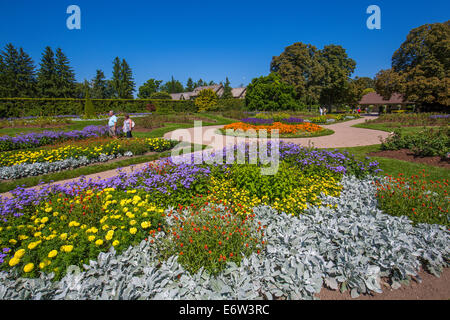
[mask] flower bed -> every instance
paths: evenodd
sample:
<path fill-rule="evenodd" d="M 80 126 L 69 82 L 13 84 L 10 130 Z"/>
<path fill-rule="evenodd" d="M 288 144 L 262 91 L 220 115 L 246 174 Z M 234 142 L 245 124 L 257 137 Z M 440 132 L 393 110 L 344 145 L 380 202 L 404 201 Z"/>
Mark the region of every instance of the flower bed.
<path fill-rule="evenodd" d="M 141 170 L 103 180 L 83 180 L 62 185 L 47 186 L 37 191 L 17 189 L 11 199 L 0 198 L 1 230 L 0 298 L 17 299 L 35 298 L 60 299 L 102 298 L 107 299 L 163 298 L 198 299 L 312 298 L 324 285 L 332 289 L 351 290 L 352 296 L 381 290 L 380 277 L 389 277 L 393 288 L 417 273 L 422 263 L 435 275 L 450 259 L 450 234 L 444 226 L 421 224 L 414 227 L 408 218 L 388 216 L 377 208 L 376 183 L 381 179 L 372 177 L 378 170 L 378 164 L 369 160 L 357 161 L 349 153 L 304 148 L 297 145 L 280 142 L 280 168 L 274 176 L 261 176 L 259 170 L 264 164 L 249 165 L 251 145 L 241 145 L 228 148 L 217 154 L 225 159 L 229 153 L 245 152 L 246 164 L 175 163 L 171 157 Z M 76 266 L 84 270 L 79 274 L 65 273 Z M 217 152 L 205 158 L 215 157 Z"/>
<path fill-rule="evenodd" d="M 345 121 L 362 118 L 359 114 L 338 114 L 336 115 L 326 115 L 309 118 L 308 119 L 310 122 L 318 124 L 327 124 Z"/>
<path fill-rule="evenodd" d="M 409 149 L 413 151 L 414 155 L 426 157 L 429 156 L 439 156 L 444 159 L 450 157 L 450 128 L 448 127 L 441 127 L 437 129 L 433 128 L 426 128 L 418 132 L 409 134 L 405 134 L 400 130 L 395 130 L 394 134 L 382 141 L 381 148 L 383 150 L 390 150 Z"/>
<path fill-rule="evenodd" d="M 158 164 L 127 175 L 120 175 L 106 180 L 74 182 L 66 185 L 55 185 L 46 187 L 37 192 L 17 189 L 12 199 L 0 199 L 0 211 L 3 217 L 2 228 L 9 232 L 0 232 L 0 238 L 3 248 L 10 250 L 3 259 L 8 262 L 1 267 L 8 268 L 18 265 L 25 276 L 32 276 L 31 262 L 34 267 L 45 264 L 53 260 L 45 260 L 44 253 L 28 256 L 30 242 L 35 243 L 41 241 L 47 245 L 42 246 L 48 255 L 53 250 L 64 253 L 62 246 L 78 246 L 73 237 L 56 242 L 46 242 L 57 238 L 60 233 L 67 233 L 72 230 L 80 236 L 93 226 L 100 229 L 96 221 L 112 219 L 117 216 L 116 208 L 109 212 L 108 201 L 115 205 L 122 204 L 121 198 L 126 190 L 132 189 L 136 196 L 146 200 L 151 194 L 151 205 L 158 207 L 195 205 L 192 200 L 198 193 L 203 201 L 224 204 L 231 213 L 246 217 L 258 203 L 247 202 L 249 196 L 261 199 L 261 203 L 269 204 L 287 213 L 294 215 L 301 214 L 309 205 L 321 205 L 318 195 L 323 194 L 339 195 L 340 190 L 339 181 L 344 173 L 363 175 L 376 172 L 376 167 L 369 164 L 355 161 L 350 155 L 337 152 L 310 150 L 291 144 L 282 143 L 280 147 L 280 156 L 282 163 L 279 172 L 272 176 L 261 176 L 258 166 L 248 164 L 216 166 L 211 164 L 174 164 L 170 158 Z M 79 249 L 86 255 L 89 251 L 98 254 L 98 248 L 105 244 L 103 248 L 107 250 L 112 243 L 106 242 L 105 235 L 101 233 L 104 242 L 98 246 L 91 242 L 84 244 L 94 249 Z M 71 264 L 80 264 L 89 257 L 63 260 L 58 264 L 56 272 L 63 271 Z M 144 236 L 138 229 L 130 241 L 141 241 Z M 227 152 L 239 152 L 241 147 L 235 146 L 222 154 L 225 159 Z M 60 201 L 67 201 L 67 205 L 57 206 Z M 69 228 L 87 225 L 80 230 Z M 247 144 L 244 149 L 247 155 L 250 148 Z M 48 227 L 51 233 L 40 231 Z M 51 236 L 49 240 L 39 238 Z M 13 265 L 8 265 L 13 257 Z M 55 210 L 58 214 L 50 216 Z M 235 252 L 240 258 L 241 253 Z M 292 174 L 297 169 L 298 174 Z M 92 226 L 87 223 L 88 219 Z"/>
<path fill-rule="evenodd" d="M 105 139 L 86 141 L 76 144 L 69 144 L 54 148 L 44 148 L 36 150 L 18 151 L 3 152 L 0 156 L 0 179 L 15 179 L 22 177 L 57 171 L 71 167 L 76 167 L 92 163 L 110 160 L 120 155 L 130 156 L 137 155 L 152 151 L 161 152 L 172 148 L 176 142 L 157 138 L 148 138 L 146 139 L 137 139 L 117 140 Z"/>
<path fill-rule="evenodd" d="M 317 133 L 323 130 L 323 128 L 317 125 L 311 123 L 297 124 L 292 125 L 290 124 L 284 124 L 280 122 L 276 122 L 271 125 L 254 125 L 242 122 L 237 122 L 239 123 L 234 123 L 224 126 L 223 129 L 224 130 L 230 129 L 236 131 L 246 132 L 250 130 L 254 130 L 256 132 L 263 130 L 267 131 L 268 134 L 272 134 L 272 130 L 278 130 L 280 135 L 288 135 L 303 134 L 307 135 L 313 133 Z"/>
<path fill-rule="evenodd" d="M 363 293 L 382 292 L 380 277 L 387 277 L 391 288 L 396 289 L 411 276 L 417 276 L 417 271 L 423 262 L 429 271 L 437 275 L 442 267 L 448 265 L 450 234 L 442 226 L 422 224 L 413 227 L 405 217 L 393 217 L 385 214 L 377 208 L 375 196 L 376 189 L 371 178 L 361 180 L 345 176 L 342 181 L 343 191 L 339 198 L 327 197 L 323 199 L 338 209 L 311 207 L 304 216 L 294 217 L 281 214 L 266 206 L 260 206 L 254 209 L 255 218 L 264 226 L 266 246 L 260 253 L 255 252 L 243 257 L 239 265 L 227 261 L 224 271 L 214 276 L 203 270 L 193 274 L 187 271 L 180 263 L 180 254 L 161 261 L 161 250 L 166 237 L 165 233 L 156 231 L 148 239 L 119 253 L 112 247 L 106 252 L 100 253 L 97 258 L 85 263 L 80 273 L 74 272 L 66 274 L 60 281 L 55 281 L 51 274 L 42 273 L 39 279 L 19 278 L 19 268 L 6 272 L 0 272 L 0 299 L 68 299 L 75 300 L 98 299 L 260 299 L 311 299 L 325 286 L 331 289 L 350 292 L 353 298 Z M 165 210 L 167 218 L 172 208 Z M 183 209 L 186 215 L 191 209 Z"/>
<path fill-rule="evenodd" d="M 450 190 L 447 179 L 435 181 L 428 179 L 424 170 L 417 175 L 406 177 L 401 174 L 397 177 L 388 176 L 386 181 L 381 182 L 377 182 L 377 198 L 379 202 L 379 207 L 386 212 L 392 215 L 401 216 L 406 216 L 415 224 L 421 223 L 438 224 L 444 225 L 450 228 L 450 217 L 448 211 L 450 204 L 450 197 L 448 193 Z"/>
<path fill-rule="evenodd" d="M 84 130 L 60 131 L 45 131 L 38 133 L 32 133 L 22 134 L 12 137 L 7 135 L 3 136 L 0 136 L 0 150 L 1 152 L 21 149 L 34 148 L 59 142 L 71 140 L 78 140 L 96 137 L 108 136 L 108 126 L 88 126 L 82 129 Z"/>

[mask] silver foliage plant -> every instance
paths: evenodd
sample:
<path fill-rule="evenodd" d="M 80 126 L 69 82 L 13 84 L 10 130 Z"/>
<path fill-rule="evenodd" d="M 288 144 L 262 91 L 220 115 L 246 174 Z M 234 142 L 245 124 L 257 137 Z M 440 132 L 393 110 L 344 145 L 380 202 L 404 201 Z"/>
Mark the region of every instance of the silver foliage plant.
<path fill-rule="evenodd" d="M 28 163 L 6 167 L 0 167 L 0 179 L 16 179 L 31 176 L 35 176 L 80 167 L 89 165 L 95 163 L 104 162 L 124 156 L 133 157 L 132 151 L 128 151 L 123 154 L 125 155 L 119 154 L 112 155 L 100 154 L 99 158 L 88 159 L 85 155 L 78 158 L 68 158 L 63 160 L 52 162 L 39 162 L 28 164 Z"/>
<path fill-rule="evenodd" d="M 323 286 L 340 291 L 350 290 L 352 297 L 356 297 L 361 293 L 382 292 L 381 277 L 388 277 L 392 288 L 396 289 L 411 276 L 416 276 L 421 264 L 431 273 L 438 275 L 443 267 L 448 267 L 450 255 L 450 234 L 443 226 L 420 224 L 414 228 L 407 218 L 390 216 L 377 209 L 373 179 L 359 180 L 353 177 L 345 177 L 342 181 L 344 189 L 340 198 L 321 196 L 326 204 L 337 205 L 337 209 L 312 207 L 304 216 L 296 217 L 277 212 L 268 206 L 261 206 L 254 209 L 259 221 L 268 226 L 266 232 L 267 250 L 259 255 L 255 254 L 243 259 L 240 267 L 230 262 L 225 271 L 215 278 L 201 270 L 195 275 L 188 274 L 174 257 L 162 262 L 158 260 L 158 244 L 163 234 L 159 233 L 154 244 L 143 240 L 138 246 L 130 247 L 120 255 L 116 255 L 114 249 L 99 255 L 97 261 L 92 261 L 80 272 L 69 272 L 60 282 L 51 282 L 52 275 L 42 275 L 37 279 L 18 279 L 14 271 L 0 273 L 0 299 L 315 299 L 314 294 L 319 292 Z"/>

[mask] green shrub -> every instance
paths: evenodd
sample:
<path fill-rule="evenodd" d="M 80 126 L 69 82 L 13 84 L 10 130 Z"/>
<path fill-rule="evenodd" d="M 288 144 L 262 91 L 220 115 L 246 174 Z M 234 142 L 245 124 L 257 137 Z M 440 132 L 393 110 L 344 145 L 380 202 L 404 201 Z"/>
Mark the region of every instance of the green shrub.
<path fill-rule="evenodd" d="M 402 130 L 400 129 L 395 130 L 393 135 L 390 136 L 383 141 L 381 147 L 382 150 L 390 150 L 409 149 L 413 151 L 416 156 L 440 156 L 444 159 L 450 151 L 450 132 L 449 127 L 442 127 L 437 129 L 429 128 L 425 128 L 418 132 L 410 134 L 404 134 Z"/>
<path fill-rule="evenodd" d="M 150 95 L 150 99 L 155 99 L 170 100 L 172 99 L 171 95 L 167 92 L 163 91 L 159 92 L 155 92 Z"/>
<path fill-rule="evenodd" d="M 245 98 L 247 107 L 251 110 L 266 111 L 291 110 L 295 110 L 299 108 L 294 87 L 281 81 L 279 76 L 275 73 L 272 73 L 267 76 L 253 79 L 247 88 L 246 98 Z"/>
<path fill-rule="evenodd" d="M 89 98 L 87 98 L 85 102 L 84 117 L 88 119 L 89 119 L 95 116 L 95 113 L 94 106 L 91 99 Z"/>
<path fill-rule="evenodd" d="M 197 107 L 199 112 L 201 112 L 214 111 L 216 106 L 217 106 L 218 101 L 218 97 L 216 93 L 211 89 L 203 89 L 205 90 L 201 90 L 194 102 Z"/>
<path fill-rule="evenodd" d="M 84 114 L 86 99 L 30 98 L 0 98 L 0 118 L 35 116 L 77 115 Z M 162 109 L 171 110 L 171 112 L 196 112 L 197 108 L 192 100 L 172 100 L 150 99 L 91 99 L 96 113 L 103 114 L 113 110 L 117 112 L 129 113 L 148 112 L 147 107 L 148 103 L 154 105 L 156 109 Z"/>

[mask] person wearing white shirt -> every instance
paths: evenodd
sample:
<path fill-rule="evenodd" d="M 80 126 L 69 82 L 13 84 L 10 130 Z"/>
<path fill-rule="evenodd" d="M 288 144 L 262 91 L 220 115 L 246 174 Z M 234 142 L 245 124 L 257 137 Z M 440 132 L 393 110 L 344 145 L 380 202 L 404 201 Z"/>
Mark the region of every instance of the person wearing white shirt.
<path fill-rule="evenodd" d="M 117 137 L 117 122 L 118 120 L 116 116 L 115 116 L 113 111 L 110 111 L 109 114 L 110 117 L 108 123 L 109 128 L 109 132 L 110 136 L 115 137 Z"/>
<path fill-rule="evenodd" d="M 132 138 L 132 131 L 135 125 L 134 121 L 130 119 L 129 114 L 125 115 L 125 118 L 123 126 L 123 131 L 126 135 L 127 138 Z"/>

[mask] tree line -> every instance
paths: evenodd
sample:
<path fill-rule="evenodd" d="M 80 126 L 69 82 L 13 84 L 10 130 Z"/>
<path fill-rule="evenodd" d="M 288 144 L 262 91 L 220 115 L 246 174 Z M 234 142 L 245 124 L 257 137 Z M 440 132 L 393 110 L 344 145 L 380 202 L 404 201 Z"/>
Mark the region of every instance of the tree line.
<path fill-rule="evenodd" d="M 51 47 L 47 46 L 44 50 L 37 68 L 32 58 L 21 48 L 16 48 L 10 42 L 0 53 L 0 98 L 84 98 L 88 96 L 94 99 L 133 99 L 133 95 L 136 90 L 132 70 L 126 60 L 116 57 L 113 62 L 112 79 L 106 79 L 104 72 L 100 69 L 96 70 L 95 78 L 80 83 L 75 81 L 75 73 L 66 54 L 58 47 L 55 52 Z M 189 77 L 187 81 L 186 86 L 172 76 L 171 80 L 165 82 L 151 78 L 138 88 L 138 98 L 170 98 L 170 93 L 189 92 L 199 87 L 215 85 L 214 81 L 205 81 L 201 79 L 195 82 Z M 227 77 L 225 84 L 227 95 L 231 96 L 231 87 Z"/>
<path fill-rule="evenodd" d="M 211 86 L 218 84 L 213 81 L 205 81 L 200 78 L 199 80 L 194 82 L 190 76 L 186 82 L 186 86 L 183 86 L 182 82 L 178 80 L 175 80 L 173 75 L 171 79 L 165 83 L 161 80 L 157 80 L 153 78 L 146 81 L 139 89 L 138 97 L 143 99 L 154 98 L 161 98 L 165 96 L 170 98 L 170 93 L 176 93 L 191 92 L 200 87 Z M 220 82 L 224 87 L 224 93 L 221 98 L 227 99 L 232 97 L 230 82 L 227 76 L 225 82 Z M 245 86 L 242 83 L 241 86 Z"/>
<path fill-rule="evenodd" d="M 424 111 L 439 110 L 447 111 L 450 103 L 450 25 L 448 21 L 444 23 L 427 24 L 412 30 L 408 35 L 406 40 L 392 56 L 392 69 L 382 70 L 373 79 L 365 77 L 359 78 L 351 78 L 356 66 L 356 62 L 348 56 L 345 49 L 341 46 L 333 44 L 319 49 L 312 45 L 299 42 L 287 47 L 279 56 L 273 57 L 270 66 L 270 72 L 269 76 L 253 79 L 247 88 L 246 103 L 249 108 L 258 110 L 295 109 L 313 105 L 326 106 L 330 111 L 332 106 L 356 106 L 364 94 L 375 91 L 389 101 L 393 93 L 401 94 L 404 100 L 415 104 Z"/>

